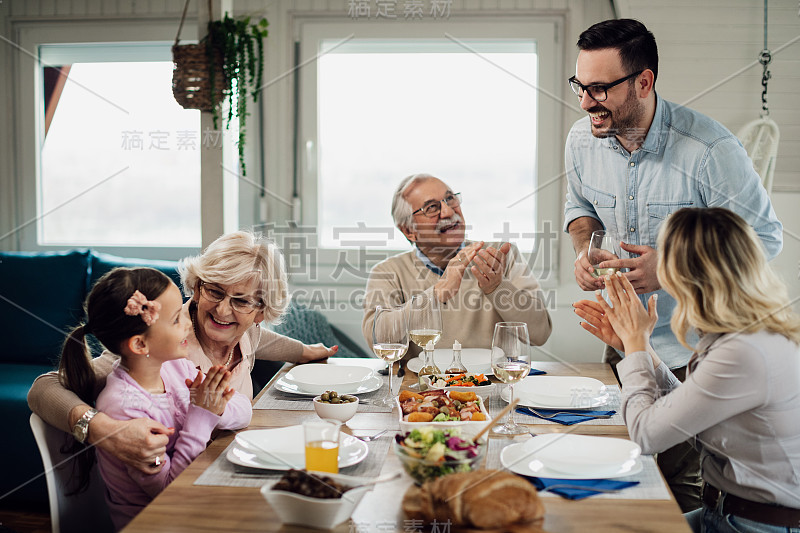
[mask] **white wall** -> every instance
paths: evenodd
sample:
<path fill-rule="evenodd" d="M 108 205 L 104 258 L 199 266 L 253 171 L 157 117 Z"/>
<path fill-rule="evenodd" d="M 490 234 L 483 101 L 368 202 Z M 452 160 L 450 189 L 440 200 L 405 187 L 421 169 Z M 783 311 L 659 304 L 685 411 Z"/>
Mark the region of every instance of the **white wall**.
<path fill-rule="evenodd" d="M 692 0 L 665 3 L 652 0 L 616 0 L 617 15 L 639 18 L 656 34 L 661 56 L 658 90 L 666 98 L 680 103 L 692 99 L 690 106 L 722 122 L 734 132 L 751 119 L 759 117 L 761 67 L 756 63 L 716 90 L 704 93 L 709 87 L 754 62 L 762 46 L 762 2 L 751 0 L 707 0 L 701 4 Z M 15 42 L 15 30 L 22 25 L 51 20 L 119 19 L 123 20 L 147 18 L 175 20 L 176 29 L 183 1 L 7 0 L 0 4 L 0 30 L 6 39 L 0 43 L 0 102 L 0 235 L 10 231 L 20 218 L 16 210 L 20 182 L 34 177 L 17 175 L 16 145 L 26 140 L 16 139 L 12 95 L 12 67 L 19 52 L 8 41 Z M 788 283 L 793 299 L 800 295 L 800 111 L 794 106 L 800 74 L 800 42 L 796 41 L 775 54 L 769 88 L 770 109 L 782 132 L 773 198 L 775 209 L 785 228 L 784 250 L 772 265 Z M 452 13 L 472 17 L 501 14 L 540 15 L 563 18 L 564 73 L 572 72 L 577 53 L 573 44 L 581 31 L 593 23 L 613 16 L 612 3 L 598 0 L 453 0 Z M 267 16 L 270 21 L 265 78 L 272 80 L 292 67 L 292 20 L 303 15 L 347 17 L 347 0 L 238 0 L 234 2 L 236 12 Z M 573 253 L 566 234 L 559 241 L 560 271 L 555 286 L 557 307 L 553 310 L 554 332 L 540 356 L 547 360 L 547 352 L 571 361 L 596 361 L 602 347 L 580 328 L 570 306 L 573 301 L 583 296 L 572 280 Z M 285 197 L 290 196 L 291 160 L 291 85 L 289 77 L 272 84 L 263 99 L 265 168 L 269 189 Z M 797 0 L 771 0 L 770 5 L 770 48 L 774 50 L 800 36 Z M 345 304 L 341 295 L 363 286 L 363 281 L 354 279 L 328 287 L 336 294 L 326 315 L 360 341 L 360 311 Z M 242 227 L 259 222 L 260 201 L 252 187 L 240 187 Z M 284 221 L 289 215 L 288 208 L 267 202 L 268 213 L 272 220 Z M 248 166 L 251 176 L 258 176 L 259 166 L 253 149 Z M 580 116 L 565 113 L 562 133 Z M 257 139 L 256 116 L 252 117 L 251 139 Z M 565 83 L 562 98 L 573 98 Z M 0 248 L 14 249 L 13 243 L 2 242 Z"/>

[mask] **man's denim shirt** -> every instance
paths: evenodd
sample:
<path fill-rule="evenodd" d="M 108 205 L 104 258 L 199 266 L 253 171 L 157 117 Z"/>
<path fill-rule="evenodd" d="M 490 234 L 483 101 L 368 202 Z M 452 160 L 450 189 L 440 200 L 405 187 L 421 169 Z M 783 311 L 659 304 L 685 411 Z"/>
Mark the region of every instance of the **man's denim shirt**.
<path fill-rule="evenodd" d="M 576 121 L 566 140 L 565 161 L 568 181 L 564 231 L 577 217 L 595 217 L 618 239 L 627 243 L 655 247 L 659 226 L 673 212 L 684 207 L 725 207 L 739 214 L 755 229 L 763 243 L 768 259 L 774 258 L 782 248 L 782 224 L 778 221 L 768 196 L 746 152 L 737 138 L 721 124 L 697 112 L 664 100 L 657 95 L 656 110 L 652 124 L 641 147 L 629 154 L 615 137 L 600 139 L 592 135 L 588 116 Z M 685 366 L 691 354 L 679 344 L 668 325 L 676 303 L 665 291 L 659 290 L 658 309 L 659 319 L 651 339 L 654 349 L 671 369 Z M 651 294 L 644 294 L 639 297 L 644 303 Z"/>

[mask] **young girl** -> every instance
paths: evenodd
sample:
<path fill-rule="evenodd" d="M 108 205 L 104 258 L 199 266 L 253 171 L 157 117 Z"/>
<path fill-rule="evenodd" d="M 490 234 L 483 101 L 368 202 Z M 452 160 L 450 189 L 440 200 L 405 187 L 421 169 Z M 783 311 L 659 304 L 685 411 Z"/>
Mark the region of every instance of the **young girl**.
<path fill-rule="evenodd" d="M 86 333 L 91 333 L 109 350 L 120 356 L 97 400 L 97 409 L 116 419 L 151 418 L 174 430 L 163 457 L 153 457 L 154 465 L 164 465 L 157 474 L 148 475 L 127 466 L 117 458 L 98 448 L 99 467 L 107 488 L 107 500 L 115 527 L 120 530 L 203 451 L 214 429 L 236 429 L 248 426 L 252 413 L 250 401 L 229 387 L 231 373 L 220 366 L 213 366 L 204 377 L 187 358 L 187 338 L 191 322 L 182 308 L 181 292 L 164 273 L 149 268 L 118 268 L 103 276 L 93 288 L 86 301 L 87 323 L 72 331 L 65 342 L 61 355 L 60 376 L 64 385 L 90 404 L 96 385 L 85 340 Z"/>

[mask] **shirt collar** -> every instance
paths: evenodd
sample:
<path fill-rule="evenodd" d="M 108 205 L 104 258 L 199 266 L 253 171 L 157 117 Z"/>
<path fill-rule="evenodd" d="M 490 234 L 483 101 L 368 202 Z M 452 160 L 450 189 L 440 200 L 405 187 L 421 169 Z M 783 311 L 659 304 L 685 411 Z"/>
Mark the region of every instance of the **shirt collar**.
<path fill-rule="evenodd" d="M 663 99 L 656 93 L 656 107 L 653 120 L 651 124 L 644 142 L 640 148 L 641 150 L 654 153 L 659 153 L 666 140 L 667 135 L 668 119 L 667 115 L 668 111 Z"/>
<path fill-rule="evenodd" d="M 444 270 L 439 267 L 432 262 L 416 245 L 414 250 L 416 255 L 423 263 L 427 268 L 439 276 L 441 276 L 444 274 Z M 465 242 L 462 241 L 458 248 L 457 253 L 464 248 Z"/>

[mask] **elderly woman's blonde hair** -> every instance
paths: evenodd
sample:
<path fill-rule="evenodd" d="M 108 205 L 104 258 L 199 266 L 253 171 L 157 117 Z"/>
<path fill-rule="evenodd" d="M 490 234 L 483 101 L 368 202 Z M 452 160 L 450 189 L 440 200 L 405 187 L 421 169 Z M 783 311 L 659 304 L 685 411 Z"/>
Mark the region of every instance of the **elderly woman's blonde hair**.
<path fill-rule="evenodd" d="M 671 320 L 671 326 L 681 344 L 692 350 L 686 340 L 687 331 L 692 327 L 703 333 L 753 333 L 764 330 L 780 334 L 795 342 L 800 342 L 800 317 L 792 311 L 787 288 L 768 265 L 761 242 L 752 227 L 736 214 L 724 208 L 683 208 L 669 216 L 659 232 L 658 241 L 659 258 L 657 271 L 658 279 L 666 290 L 675 297 L 677 304 Z"/>
<path fill-rule="evenodd" d="M 282 252 L 275 243 L 259 234 L 248 231 L 235 231 L 221 236 L 209 245 L 201 255 L 186 258 L 181 261 L 178 268 L 184 292 L 188 296 L 192 296 L 199 285 L 199 281 L 224 285 L 231 285 L 248 281 L 254 278 L 258 280 L 257 294 L 264 305 L 264 320 L 269 323 L 277 322 L 288 305 L 288 285 Z"/>

